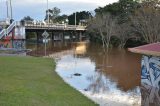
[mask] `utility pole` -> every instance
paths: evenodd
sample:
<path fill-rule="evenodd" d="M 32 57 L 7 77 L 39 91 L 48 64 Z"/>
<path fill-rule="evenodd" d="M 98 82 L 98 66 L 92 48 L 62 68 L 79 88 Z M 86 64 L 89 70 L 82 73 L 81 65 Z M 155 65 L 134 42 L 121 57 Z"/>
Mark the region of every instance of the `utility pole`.
<path fill-rule="evenodd" d="M 12 8 L 12 2 L 13 1 L 9 0 L 10 4 L 10 15 L 11 21 L 13 20 L 13 16 L 12 11 L 13 13 Z M 13 22 L 11 22 L 11 23 L 12 23 Z"/>
<path fill-rule="evenodd" d="M 47 38 L 49 37 L 49 33 L 45 30 L 43 34 L 42 33 L 43 41 L 45 44 L 45 57 L 46 55 L 46 51 L 47 53 L 46 49 L 47 47 L 46 46 L 47 41 L 48 42 Z M 49 10 L 48 5 L 48 0 L 47 1 L 47 10 L 48 22 L 48 31 L 49 29 L 49 11 L 48 8 Z"/>
<path fill-rule="evenodd" d="M 76 11 L 75 13 L 75 29 L 76 27 Z"/>
<path fill-rule="evenodd" d="M 9 5 L 8 7 L 8 1 L 6 1 L 7 13 L 7 19 L 9 19 L 9 13 L 8 9 Z"/>
<path fill-rule="evenodd" d="M 48 21 L 48 28 L 49 26 L 49 5 L 48 0 L 47 1 L 47 9 Z"/>

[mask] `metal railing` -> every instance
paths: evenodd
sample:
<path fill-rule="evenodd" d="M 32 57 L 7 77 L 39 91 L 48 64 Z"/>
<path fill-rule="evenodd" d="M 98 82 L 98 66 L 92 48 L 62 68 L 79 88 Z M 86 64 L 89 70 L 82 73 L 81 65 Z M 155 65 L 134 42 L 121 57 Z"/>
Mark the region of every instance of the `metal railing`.
<path fill-rule="evenodd" d="M 2 37 L 6 36 L 6 29 L 3 29 L 0 33 L 0 39 L 2 39 Z"/>
<path fill-rule="evenodd" d="M 39 23 L 29 22 L 25 22 L 25 27 L 28 29 L 45 29 L 49 28 L 50 29 L 65 30 L 86 30 L 86 26 L 82 26 L 78 25 L 74 26 L 76 25 L 61 24 L 53 23 L 53 24 Z"/>
<path fill-rule="evenodd" d="M 0 33 L 0 39 L 1 39 L 6 36 L 8 36 L 13 29 L 18 23 L 19 22 L 13 22 L 7 29 L 3 29 Z"/>
<path fill-rule="evenodd" d="M 16 25 L 17 22 L 13 22 L 7 29 L 6 32 L 7 30 L 6 34 L 8 35 L 13 29 Z"/>

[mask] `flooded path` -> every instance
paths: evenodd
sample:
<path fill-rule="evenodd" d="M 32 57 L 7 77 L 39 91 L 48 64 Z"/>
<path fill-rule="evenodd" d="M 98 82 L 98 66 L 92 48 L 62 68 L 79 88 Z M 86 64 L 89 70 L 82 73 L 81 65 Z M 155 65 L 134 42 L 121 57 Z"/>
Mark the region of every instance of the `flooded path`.
<path fill-rule="evenodd" d="M 55 58 L 57 64 L 56 71 L 64 80 L 66 82 L 76 89 L 102 106 L 141 106 L 141 98 L 140 83 L 141 77 L 140 64 L 141 56 L 139 55 L 128 52 L 127 50 L 114 48 L 109 50 L 109 53 L 104 53 L 102 47 L 97 44 L 88 43 L 84 42 L 78 43 L 72 43 L 52 42 L 47 43 L 46 53 L 47 53 L 46 57 Z M 20 46 L 20 48 L 30 49 L 33 51 L 25 53 L 26 55 L 33 56 L 44 56 L 44 50 L 45 52 L 44 44 L 40 43 L 21 41 L 22 44 L 12 42 L 12 44 Z M 14 46 L 10 44 L 6 44 L 5 46 L 9 45 L 10 46 Z M 4 46 L 1 41 L 1 46 Z"/>

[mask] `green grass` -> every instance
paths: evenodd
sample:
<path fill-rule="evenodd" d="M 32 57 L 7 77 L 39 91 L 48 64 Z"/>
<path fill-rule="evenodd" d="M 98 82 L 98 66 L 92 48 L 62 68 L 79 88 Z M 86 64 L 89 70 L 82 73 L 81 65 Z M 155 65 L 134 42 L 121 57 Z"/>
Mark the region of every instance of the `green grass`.
<path fill-rule="evenodd" d="M 29 57 L 0 57 L 0 106 L 95 106 L 95 104 L 94 103 L 64 82 L 56 73 L 54 70 L 55 66 L 54 60 L 50 59 L 39 58 Z"/>

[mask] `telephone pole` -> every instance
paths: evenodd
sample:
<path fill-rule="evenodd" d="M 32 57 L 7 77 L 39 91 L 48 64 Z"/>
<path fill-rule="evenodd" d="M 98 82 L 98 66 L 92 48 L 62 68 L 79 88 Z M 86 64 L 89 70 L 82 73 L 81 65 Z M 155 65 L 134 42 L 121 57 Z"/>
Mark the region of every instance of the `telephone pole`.
<path fill-rule="evenodd" d="M 49 24 L 49 4 L 48 0 L 47 1 L 47 9 L 48 21 L 48 26 Z"/>
<path fill-rule="evenodd" d="M 75 13 L 75 28 L 76 26 L 76 11 Z"/>
<path fill-rule="evenodd" d="M 8 1 L 6 1 L 7 13 L 7 19 L 9 19 L 9 13 L 8 9 L 9 5 L 8 7 Z"/>
<path fill-rule="evenodd" d="M 10 0 L 9 0 L 10 6 L 10 18 L 12 24 L 13 16 L 12 5 L 12 1 Z"/>

